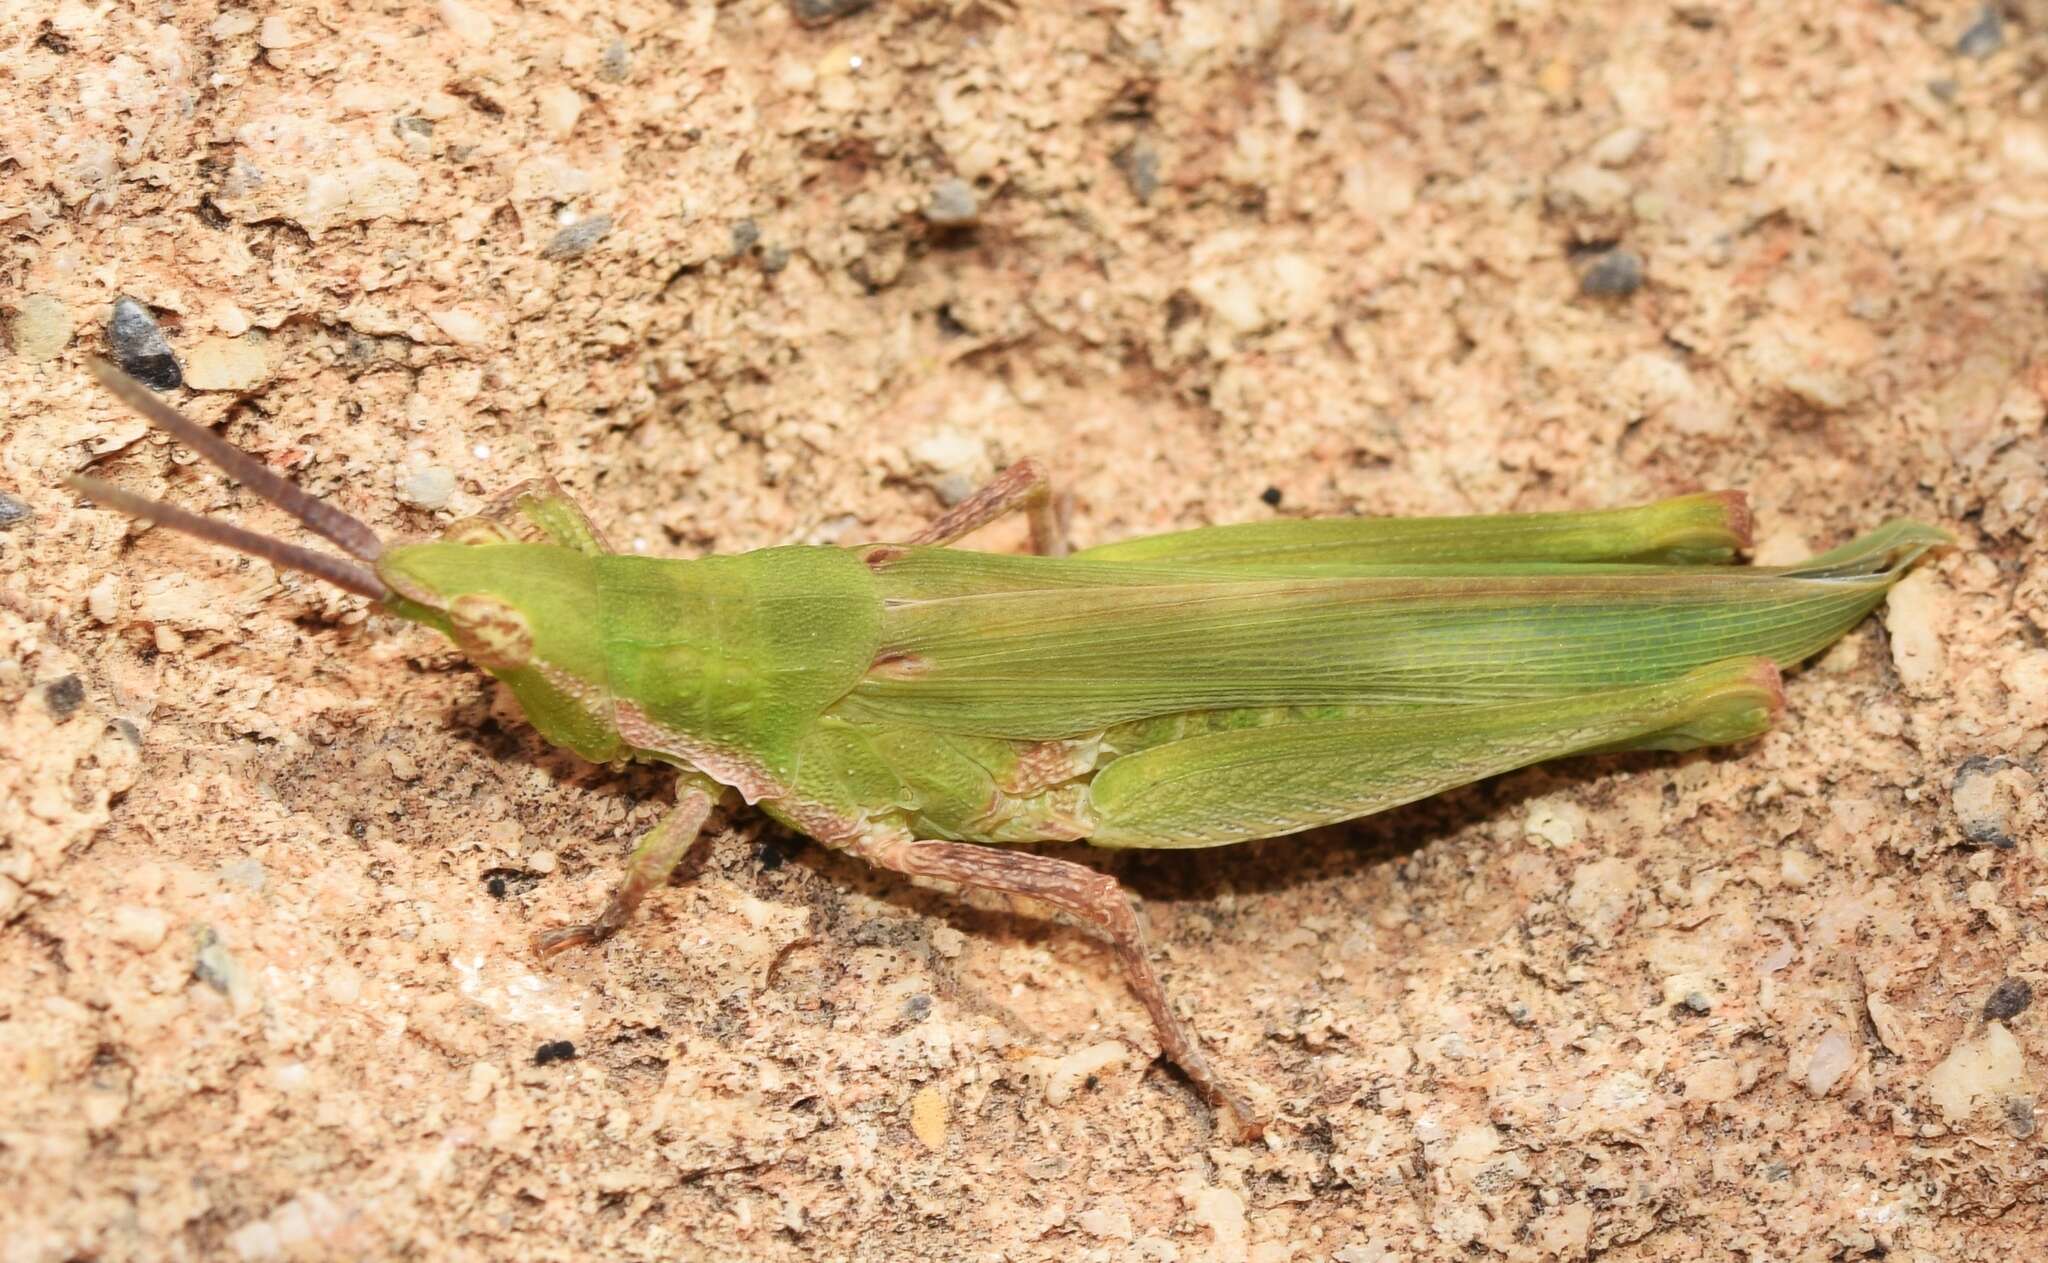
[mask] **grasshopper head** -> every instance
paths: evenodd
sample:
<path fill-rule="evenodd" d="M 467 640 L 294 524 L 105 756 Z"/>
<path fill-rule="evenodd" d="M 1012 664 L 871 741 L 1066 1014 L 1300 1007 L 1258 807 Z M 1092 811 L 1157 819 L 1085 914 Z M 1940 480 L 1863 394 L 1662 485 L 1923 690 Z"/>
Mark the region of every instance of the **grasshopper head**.
<path fill-rule="evenodd" d="M 176 412 L 151 392 L 107 364 L 93 366 L 102 383 L 147 419 L 350 555 L 347 559 L 291 543 L 126 492 L 89 478 L 75 477 L 70 482 L 103 505 L 313 576 L 380 603 L 393 613 L 443 632 L 476 663 L 510 685 L 532 723 L 550 740 L 598 762 L 615 756 L 620 743 L 612 721 L 593 561 L 584 551 L 554 543 L 513 542 L 493 524 L 479 520 L 459 522 L 433 541 L 388 546 L 367 524 L 290 482 L 254 458 Z"/>
<path fill-rule="evenodd" d="M 441 630 L 475 663 L 509 685 L 531 722 L 549 740 L 597 762 L 616 756 L 619 744 L 613 718 L 593 558 L 578 550 L 551 543 L 510 542 L 485 533 L 473 522 L 456 524 L 438 540 L 390 548 L 377 563 L 377 574 L 393 593 L 384 603 L 397 613 Z"/>

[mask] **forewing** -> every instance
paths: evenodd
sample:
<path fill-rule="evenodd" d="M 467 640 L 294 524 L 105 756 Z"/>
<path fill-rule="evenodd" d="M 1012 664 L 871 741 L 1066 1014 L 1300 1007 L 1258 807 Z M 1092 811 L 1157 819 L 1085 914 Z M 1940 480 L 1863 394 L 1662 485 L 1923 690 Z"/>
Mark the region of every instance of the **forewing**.
<path fill-rule="evenodd" d="M 888 602 L 882 624 L 883 665 L 857 685 L 839 712 L 1012 740 L 1082 735 L 1121 722 L 1181 711 L 1261 706 L 1394 704 L 1451 706 L 1562 696 L 1660 681 L 1723 658 L 1766 657 L 1789 665 L 1811 655 L 1861 618 L 1926 542 L 1888 538 L 1859 563 L 1849 548 L 1830 555 L 1825 577 L 1721 567 L 1468 566 L 1383 568 L 1382 573 L 1180 571 L 1134 565 L 1118 583 L 1114 565 L 1048 562 L 1008 568 L 962 553 L 961 568 L 1005 576 L 994 590 L 960 580 L 942 554 L 914 560 Z"/>

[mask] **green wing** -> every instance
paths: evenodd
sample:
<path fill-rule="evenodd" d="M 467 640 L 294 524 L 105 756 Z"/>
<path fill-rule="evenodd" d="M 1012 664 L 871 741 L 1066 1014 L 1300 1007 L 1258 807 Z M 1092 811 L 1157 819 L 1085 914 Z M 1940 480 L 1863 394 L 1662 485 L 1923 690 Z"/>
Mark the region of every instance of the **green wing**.
<path fill-rule="evenodd" d="M 1075 555 L 1082 560 L 1161 563 L 1206 567 L 1534 562 L 1689 564 L 1730 561 L 1736 550 L 1749 545 L 1751 518 L 1741 492 L 1711 492 L 1678 497 L 1644 506 L 1587 512 L 1408 518 L 1327 518 L 1219 526 L 1144 537 L 1089 549 Z"/>
<path fill-rule="evenodd" d="M 1571 696 L 1655 683 L 1724 659 L 1761 657 L 1790 664 L 1811 656 L 1864 616 L 1913 560 L 1948 537 L 1930 527 L 1900 521 L 1801 566 L 1776 569 L 1529 562 L 1393 565 L 1310 563 L 1256 567 L 1007 557 L 939 549 L 910 549 L 876 574 L 885 602 L 880 633 L 887 669 L 871 671 L 835 709 L 837 714 L 995 738 L 1040 740 L 1083 735 L 1120 723 L 1176 712 L 1262 706 L 1471 705 Z"/>
<path fill-rule="evenodd" d="M 1210 733 L 1164 744 L 1113 760 L 1089 784 L 1087 806 L 1095 825 L 1087 841 L 1112 848 L 1209 846 L 1285 834 L 1398 806 L 1475 780 L 1553 758 L 1600 749 L 1633 748 L 1683 749 L 1744 739 L 1765 732 L 1782 701 L 1776 667 L 1762 659 L 1734 659 L 1651 685 L 1560 698 L 1423 711 L 1396 709 L 1333 720 Z"/>

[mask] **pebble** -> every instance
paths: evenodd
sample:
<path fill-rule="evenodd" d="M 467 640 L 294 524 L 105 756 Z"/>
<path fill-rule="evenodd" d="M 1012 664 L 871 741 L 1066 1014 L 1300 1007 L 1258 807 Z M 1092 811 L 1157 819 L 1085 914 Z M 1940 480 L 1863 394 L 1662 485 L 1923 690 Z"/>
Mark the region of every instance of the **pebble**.
<path fill-rule="evenodd" d="M 1988 4 L 1980 9 L 1976 18 L 1957 40 L 1955 50 L 1958 54 L 1978 60 L 1986 59 L 2003 47 L 2005 41 L 2001 16 L 1997 6 Z"/>
<path fill-rule="evenodd" d="M 10 530 L 29 518 L 30 510 L 24 502 L 5 492 L 0 490 L 0 530 Z"/>
<path fill-rule="evenodd" d="M 1924 1085 L 1930 1098 L 1952 1124 L 1962 1123 L 1986 1103 L 2024 1094 L 2026 1087 L 2025 1057 L 2017 1040 L 2001 1022 L 1988 1022 L 1980 1032 L 1959 1042 L 1947 1057 L 1928 1074 Z"/>
<path fill-rule="evenodd" d="M 1809 1094 L 1817 1098 L 1826 1096 L 1853 1069 L 1855 1061 L 1854 1048 L 1847 1034 L 1835 1029 L 1826 1034 L 1816 1046 L 1808 1062 L 1804 1084 Z"/>
<path fill-rule="evenodd" d="M 535 1052 L 533 1061 L 536 1066 L 545 1066 L 555 1062 L 573 1060 L 576 1056 L 576 1050 L 572 1041 L 558 1040 L 542 1044 Z"/>
<path fill-rule="evenodd" d="M 1964 837 L 1971 845 L 2010 849 L 2015 846 L 2011 805 L 2001 788 L 1999 773 L 2013 766 L 2009 760 L 1974 756 L 1959 765 L 1951 783 L 1951 804 Z"/>
<path fill-rule="evenodd" d="M 157 322 L 142 304 L 125 295 L 116 299 L 108 327 L 108 336 L 115 360 L 124 371 L 147 387 L 160 391 L 174 389 L 182 384 L 183 374 Z"/>
<path fill-rule="evenodd" d="M 1940 691 L 1946 672 L 1944 647 L 1937 629 L 1944 619 L 1945 602 L 1936 577 L 1930 569 L 1918 569 L 1894 586 L 1886 600 L 1885 623 L 1890 634 L 1893 664 L 1908 691 L 1918 696 L 1930 696 Z"/>
<path fill-rule="evenodd" d="M 1156 149 L 1147 141 L 1140 139 L 1130 143 L 1115 154 L 1113 161 L 1123 175 L 1133 194 L 1141 204 L 1149 204 L 1160 187 L 1160 157 Z"/>
<path fill-rule="evenodd" d="M 2004 1104 L 2005 1129 L 2013 1138 L 2023 1140 L 2031 1137 L 2036 1129 L 2035 1108 L 2032 1099 L 2024 1097 L 2008 1097 Z"/>
<path fill-rule="evenodd" d="M 975 222 L 979 214 L 979 203 L 973 189 L 965 182 L 957 178 L 947 178 L 933 187 L 923 212 L 927 221 L 940 226 L 965 226 Z"/>
<path fill-rule="evenodd" d="M 54 718 L 60 723 L 67 721 L 83 704 L 85 693 L 82 682 L 77 675 L 66 675 L 44 686 L 43 691 L 44 701 Z"/>
<path fill-rule="evenodd" d="M 1643 129 L 1634 127 L 1623 127 L 1607 134 L 1588 151 L 1588 157 L 1602 167 L 1618 167 L 1626 165 L 1639 154 L 1647 138 L 1647 134 Z"/>
<path fill-rule="evenodd" d="M 404 480 L 399 489 L 400 495 L 415 506 L 429 510 L 439 510 L 449 503 L 456 488 L 456 477 L 452 470 L 439 466 L 430 466 L 414 471 Z"/>
<path fill-rule="evenodd" d="M 584 97 L 572 86 L 561 82 L 542 86 L 537 92 L 538 106 L 537 117 L 543 130 L 550 136 L 558 139 L 566 137 L 572 133 L 585 105 Z"/>
<path fill-rule="evenodd" d="M 1589 164 L 1580 164 L 1566 169 L 1552 177 L 1546 189 L 1546 203 L 1553 212 L 1589 215 L 1605 215 L 1619 212 L 1627 203 L 1632 188 L 1628 179 L 1612 171 Z"/>
<path fill-rule="evenodd" d="M 444 22 L 463 42 L 473 47 L 483 47 L 491 43 L 495 33 L 494 23 L 488 15 L 459 0 L 440 0 L 439 9 Z"/>
<path fill-rule="evenodd" d="M 138 952 L 149 952 L 161 945 L 167 936 L 170 924 L 168 916 L 160 909 L 134 905 L 121 905 L 112 910 L 107 934 L 109 938 Z"/>
<path fill-rule="evenodd" d="M 943 1148 L 946 1140 L 948 1113 L 944 1098 L 933 1085 L 922 1086 L 914 1095 L 910 1104 L 910 1127 L 914 1135 L 928 1150 L 937 1151 Z"/>
<path fill-rule="evenodd" d="M 2048 713 L 2048 649 L 2031 649 L 2016 653 L 2001 672 L 2001 681 L 2008 692 L 2008 710 L 2021 715 L 2037 715 Z"/>
<path fill-rule="evenodd" d="M 472 307 L 458 306 L 429 313 L 429 320 L 455 343 L 469 346 L 482 345 L 492 337 L 490 324 Z"/>
<path fill-rule="evenodd" d="M 288 19 L 281 15 L 273 14 L 262 19 L 257 35 L 257 44 L 266 49 L 288 49 L 307 42 L 308 37 L 293 29 Z"/>
<path fill-rule="evenodd" d="M 1538 798 L 1529 802 L 1525 812 L 1524 835 L 1554 848 L 1571 848 L 1577 844 L 1586 831 L 1589 821 L 1583 809 L 1566 798 Z"/>
<path fill-rule="evenodd" d="M 731 226 L 730 233 L 731 246 L 730 255 L 736 257 L 744 254 L 749 250 L 761 239 L 761 228 L 752 218 L 738 220 Z"/>
<path fill-rule="evenodd" d="M 797 21 L 806 25 L 821 25 L 858 12 L 871 6 L 874 0 L 790 0 L 790 9 Z"/>
<path fill-rule="evenodd" d="M 595 215 L 561 228 L 551 238 L 541 252 L 544 259 L 561 260 L 576 257 L 586 252 L 610 233 L 615 223 L 611 215 Z"/>
<path fill-rule="evenodd" d="M 600 60 L 599 77 L 602 81 L 614 83 L 622 82 L 629 76 L 632 63 L 631 51 L 622 38 L 614 37 L 604 50 Z"/>
<path fill-rule="evenodd" d="M 23 299 L 12 322 L 11 334 L 16 354 L 26 362 L 37 363 L 48 361 L 60 353 L 70 340 L 74 331 L 74 323 L 68 310 L 60 300 L 51 295 L 37 294 Z"/>
<path fill-rule="evenodd" d="M 87 594 L 87 609 L 93 620 L 103 624 L 111 624 L 120 613 L 122 592 L 119 579 L 112 574 L 105 574 L 97 581 Z"/>
<path fill-rule="evenodd" d="M 260 338 L 212 336 L 201 340 L 190 347 L 185 356 L 184 376 L 186 385 L 195 390 L 248 391 L 260 385 L 270 376 L 267 353 Z"/>
<path fill-rule="evenodd" d="M 2032 985 L 2024 979 L 2009 977 L 2002 980 L 1994 987 L 1983 1008 L 1983 1016 L 1988 1021 L 2004 1021 L 2013 1018 L 2029 1007 L 2033 998 Z"/>
<path fill-rule="evenodd" d="M 1644 277 L 1641 259 L 1633 252 L 1622 249 L 1612 249 L 1599 254 L 1581 276 L 1580 292 L 1589 297 L 1620 297 L 1632 294 L 1641 287 Z"/>
<path fill-rule="evenodd" d="M 915 463 L 937 474 L 968 474 L 978 469 L 987 459 L 986 442 L 979 437 L 961 430 L 947 428 L 922 437 L 907 446 L 906 455 Z"/>
<path fill-rule="evenodd" d="M 1056 1059 L 1032 1058 L 1046 1068 L 1045 1095 L 1048 1104 L 1056 1107 L 1065 1106 L 1088 1079 L 1122 1066 L 1129 1056 L 1129 1048 L 1119 1040 L 1107 1040 L 1089 1046 Z"/>
<path fill-rule="evenodd" d="M 219 939 L 211 927 L 200 930 L 193 972 L 195 978 L 228 999 L 237 1013 L 253 1012 L 258 1002 L 258 990 L 255 980 Z"/>

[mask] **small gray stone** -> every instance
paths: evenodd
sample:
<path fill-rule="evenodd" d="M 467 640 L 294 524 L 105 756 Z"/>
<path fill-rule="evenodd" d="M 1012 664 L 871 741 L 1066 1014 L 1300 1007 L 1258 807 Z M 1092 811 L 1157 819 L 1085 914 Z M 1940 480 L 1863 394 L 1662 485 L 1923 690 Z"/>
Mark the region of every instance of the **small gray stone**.
<path fill-rule="evenodd" d="M 759 259 L 759 266 L 763 272 L 772 275 L 778 273 L 787 268 L 791 258 L 791 253 L 787 248 L 780 246 L 769 246 L 762 249 Z"/>
<path fill-rule="evenodd" d="M 400 488 L 400 493 L 406 500 L 423 509 L 437 510 L 446 506 L 456 490 L 456 477 L 453 471 L 437 465 L 417 470 L 408 476 Z"/>
<path fill-rule="evenodd" d="M 595 215 L 564 227 L 554 234 L 542 251 L 542 258 L 557 260 L 572 258 L 584 253 L 610 233 L 614 223 L 611 215 Z"/>
<path fill-rule="evenodd" d="M 193 970 L 194 978 L 237 1004 L 238 1009 L 254 998 L 253 981 L 248 972 L 219 939 L 215 931 L 209 926 L 198 930 Z"/>
<path fill-rule="evenodd" d="M 945 227 L 965 226 L 974 223 L 979 214 L 979 203 L 973 189 L 965 182 L 957 178 L 947 178 L 933 187 L 924 209 L 924 216 L 928 222 Z"/>
<path fill-rule="evenodd" d="M 2014 766 L 2009 759 L 1973 755 L 1959 764 L 1951 785 L 1951 804 L 1965 840 L 1970 845 L 2009 849 L 2016 847 L 2010 806 L 1998 783 L 1999 772 Z"/>
<path fill-rule="evenodd" d="M 730 229 L 731 243 L 731 256 L 736 257 L 744 254 L 756 245 L 761 237 L 761 229 L 755 220 L 749 218 L 736 221 Z"/>
<path fill-rule="evenodd" d="M 2001 16 L 1997 6 L 1987 4 L 1980 9 L 1976 18 L 1957 40 L 1955 50 L 1958 54 L 1978 60 L 1986 59 L 2003 47 L 2005 41 Z"/>
<path fill-rule="evenodd" d="M 24 502 L 5 492 L 0 492 L 0 530 L 10 530 L 29 518 L 30 510 Z"/>
<path fill-rule="evenodd" d="M 67 721 L 84 704 L 85 690 L 79 677 L 75 674 L 64 676 L 44 686 L 43 693 L 45 704 L 55 719 L 60 723 Z"/>
<path fill-rule="evenodd" d="M 821 25 L 858 12 L 871 6 L 875 0 L 790 0 L 791 11 L 799 22 L 806 25 Z"/>
<path fill-rule="evenodd" d="M 1590 298 L 1624 297 L 1637 291 L 1643 283 L 1643 271 L 1641 259 L 1633 252 L 1622 249 L 1611 249 L 1598 255 L 1581 276 L 1580 292 Z"/>
<path fill-rule="evenodd" d="M 2020 1097 L 2010 1097 L 2004 1102 L 2002 1110 L 2007 1133 L 2016 1139 L 2027 1139 L 2034 1135 L 2037 1128 L 2034 1102 L 2030 1098 Z"/>
<path fill-rule="evenodd" d="M 629 76 L 632 62 L 631 52 L 623 38 L 615 37 L 606 47 L 600 58 L 599 77 L 602 81 L 614 83 L 622 82 Z"/>
<path fill-rule="evenodd" d="M 1983 1008 L 1983 1016 L 1988 1021 L 2006 1021 L 2016 1016 L 2030 1006 L 2033 996 L 2032 985 L 2023 978 L 2007 977 L 1994 987 Z"/>
<path fill-rule="evenodd" d="M 1123 174 L 1133 194 L 1141 204 L 1149 204 L 1160 186 L 1160 158 L 1155 148 L 1147 141 L 1139 138 L 1114 154 L 1113 162 Z"/>
<path fill-rule="evenodd" d="M 110 346 L 116 361 L 123 371 L 149 388 L 161 391 L 176 388 L 182 384 L 183 375 L 169 345 L 156 321 L 142 304 L 124 295 L 116 299 L 108 329 Z"/>

